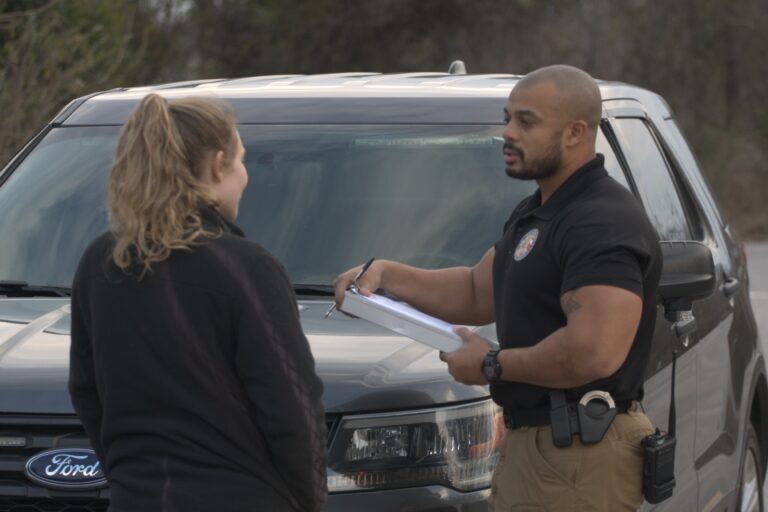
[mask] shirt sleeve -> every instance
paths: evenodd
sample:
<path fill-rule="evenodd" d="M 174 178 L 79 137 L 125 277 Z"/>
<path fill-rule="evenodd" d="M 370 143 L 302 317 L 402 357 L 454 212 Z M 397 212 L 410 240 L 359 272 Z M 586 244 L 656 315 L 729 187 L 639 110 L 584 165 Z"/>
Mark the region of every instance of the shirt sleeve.
<path fill-rule="evenodd" d="M 83 309 L 83 294 L 82 287 L 76 278 L 73 288 L 71 306 L 71 336 L 69 378 L 69 393 L 76 412 L 82 423 L 91 444 L 101 464 L 103 470 L 106 475 L 105 454 L 102 443 L 102 421 L 103 411 L 96 383 L 92 343 L 85 318 L 86 313 Z"/>
<path fill-rule="evenodd" d="M 281 265 L 270 258 L 266 257 L 254 262 L 252 278 L 244 285 L 247 289 L 238 324 L 236 364 L 238 373 L 255 408 L 259 427 L 263 433 L 277 471 L 289 489 L 299 510 L 310 512 L 321 510 L 327 495 L 325 446 L 326 438 L 324 411 L 321 399 L 323 387 L 322 382 L 315 373 L 314 360 L 299 321 L 297 306 L 293 290 Z"/>
<path fill-rule="evenodd" d="M 651 248 L 640 230 L 633 229 L 632 219 L 622 212 L 595 212 L 581 211 L 568 215 L 558 228 L 555 239 L 555 257 L 559 262 L 562 273 L 561 295 L 571 290 L 588 285 L 607 285 L 621 288 L 643 297 L 643 279 L 651 254 Z"/>

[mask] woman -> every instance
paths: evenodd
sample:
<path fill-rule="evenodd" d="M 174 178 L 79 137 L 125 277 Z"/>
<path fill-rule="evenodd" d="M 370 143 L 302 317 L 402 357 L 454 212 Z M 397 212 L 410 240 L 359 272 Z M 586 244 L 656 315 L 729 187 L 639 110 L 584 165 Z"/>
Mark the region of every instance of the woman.
<path fill-rule="evenodd" d="M 108 184 L 109 231 L 92 243 L 83 256 L 73 283 L 70 389 L 72 400 L 111 485 L 111 512 L 156 511 L 313 511 L 321 509 L 326 496 L 324 412 L 320 400 L 322 384 L 314 372 L 314 361 L 300 326 L 293 290 L 281 265 L 263 248 L 244 239 L 242 231 L 233 224 L 247 176 L 243 162 L 244 152 L 231 110 L 224 103 L 199 97 L 170 101 L 150 93 L 132 113 L 122 130 Z"/>

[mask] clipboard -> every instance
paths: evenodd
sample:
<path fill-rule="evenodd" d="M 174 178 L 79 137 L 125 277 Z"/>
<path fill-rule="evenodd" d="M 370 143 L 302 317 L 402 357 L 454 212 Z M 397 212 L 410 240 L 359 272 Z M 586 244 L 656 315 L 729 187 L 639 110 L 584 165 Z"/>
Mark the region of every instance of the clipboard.
<path fill-rule="evenodd" d="M 369 321 L 388 329 L 396 333 L 445 352 L 451 352 L 463 346 L 463 340 L 454 332 L 451 324 L 421 312 L 410 306 L 379 295 L 365 296 L 359 293 L 354 288 L 346 291 L 344 301 L 341 310 L 346 313 Z"/>

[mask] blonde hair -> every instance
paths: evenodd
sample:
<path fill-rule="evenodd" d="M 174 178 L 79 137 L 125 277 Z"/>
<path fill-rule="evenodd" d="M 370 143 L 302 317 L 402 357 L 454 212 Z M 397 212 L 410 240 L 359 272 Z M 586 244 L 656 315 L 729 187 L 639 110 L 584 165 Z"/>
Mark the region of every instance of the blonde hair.
<path fill-rule="evenodd" d="M 221 101 L 206 98 L 185 98 L 169 102 L 155 93 L 146 96 L 131 113 L 120 134 L 115 157 L 108 180 L 107 201 L 109 228 L 115 240 L 112 258 L 116 265 L 125 271 L 140 265 L 142 276 L 151 269 L 151 264 L 166 260 L 174 249 L 189 249 L 205 239 L 220 236 L 221 232 L 212 232 L 204 227 L 200 208 L 217 206 L 216 199 L 204 180 L 205 166 L 217 151 L 224 151 L 224 163 L 230 163 L 234 157 L 237 143 L 233 112 L 230 107 Z"/>

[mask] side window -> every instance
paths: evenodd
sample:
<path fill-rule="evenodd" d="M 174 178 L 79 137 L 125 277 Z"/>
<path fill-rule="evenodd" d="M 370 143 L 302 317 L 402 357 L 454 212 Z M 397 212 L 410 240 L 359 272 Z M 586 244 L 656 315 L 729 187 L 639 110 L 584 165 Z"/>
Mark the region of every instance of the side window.
<path fill-rule="evenodd" d="M 612 147 L 611 147 L 602 130 L 598 130 L 596 145 L 596 152 L 604 155 L 605 160 L 604 165 L 609 175 L 625 187 L 629 189 L 629 185 L 627 179 L 615 154 Z"/>
<path fill-rule="evenodd" d="M 714 226 L 720 226 L 725 225 L 720 211 L 708 185 L 701 174 L 701 168 L 689 145 L 680 129 L 674 119 L 669 118 L 665 120 L 670 137 L 670 141 L 675 148 L 682 165 L 693 171 L 701 193 L 710 207 L 715 219 Z"/>
<path fill-rule="evenodd" d="M 657 230 L 662 240 L 691 240 L 691 234 L 684 208 L 666 161 L 651 131 L 643 119 L 635 118 L 620 118 L 613 121 L 614 130 L 625 155 L 640 196 L 650 220 Z"/>

